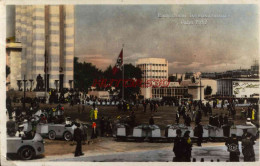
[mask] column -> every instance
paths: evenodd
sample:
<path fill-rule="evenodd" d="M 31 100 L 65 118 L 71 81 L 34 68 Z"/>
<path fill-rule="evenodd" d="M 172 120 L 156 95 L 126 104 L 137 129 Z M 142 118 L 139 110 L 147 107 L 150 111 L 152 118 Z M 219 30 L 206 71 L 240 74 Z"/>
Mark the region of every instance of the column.
<path fill-rule="evenodd" d="M 21 6 L 21 43 L 22 47 L 21 64 L 21 77 L 23 78 L 26 73 L 27 62 L 26 57 L 27 59 L 26 55 L 27 45 L 27 30 L 26 32 L 27 24 L 27 16 L 26 14 L 27 10 L 27 6 Z"/>
<path fill-rule="evenodd" d="M 16 12 L 15 17 L 15 38 L 16 42 L 21 42 L 21 19 L 22 15 L 21 14 L 22 7 L 20 6 L 15 6 L 15 14 Z"/>
<path fill-rule="evenodd" d="M 29 5 L 28 7 L 27 5 L 26 14 L 26 46 L 26 78 L 27 80 L 32 79 L 32 70 L 33 64 L 32 47 L 33 42 L 32 38 L 33 28 L 32 20 L 33 22 L 32 16 L 33 16 L 32 12 L 33 6 Z M 27 89 L 29 85 L 30 86 L 28 83 Z"/>
<path fill-rule="evenodd" d="M 44 80 L 44 74 L 45 74 L 44 70 L 45 64 L 45 6 L 41 5 L 35 5 L 33 11 L 33 58 L 34 56 L 33 63 L 33 76 L 34 84 L 33 88 L 35 88 L 37 84 L 36 79 L 39 73 Z"/>
<path fill-rule="evenodd" d="M 74 39 L 75 41 L 74 36 L 75 38 L 74 29 L 75 22 L 74 15 L 74 5 L 67 5 L 65 6 L 64 7 L 64 35 L 63 62 L 63 68 L 64 78 L 63 87 L 66 88 L 70 88 L 69 81 L 72 80 L 73 80 L 74 70 L 73 61 L 74 63 Z M 72 83 L 72 88 L 73 86 L 73 81 Z"/>
<path fill-rule="evenodd" d="M 60 60 L 60 10 L 59 6 L 49 6 L 49 48 L 48 63 L 49 69 L 48 73 L 50 74 L 49 79 L 49 87 L 53 89 L 57 88 L 56 87 L 55 84 L 55 80 L 59 80 L 59 76 Z"/>

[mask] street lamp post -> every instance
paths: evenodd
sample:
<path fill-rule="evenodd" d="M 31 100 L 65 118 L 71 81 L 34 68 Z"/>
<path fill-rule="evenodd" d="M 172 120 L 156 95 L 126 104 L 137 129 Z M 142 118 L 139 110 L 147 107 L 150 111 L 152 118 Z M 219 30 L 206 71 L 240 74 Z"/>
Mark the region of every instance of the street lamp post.
<path fill-rule="evenodd" d="M 25 74 L 24 76 L 24 81 L 23 79 L 24 85 L 24 94 L 23 107 L 24 112 L 25 110 L 25 98 L 26 94 L 25 96 L 26 92 L 26 84 L 27 80 L 25 80 Z"/>
<path fill-rule="evenodd" d="M 201 89 L 201 76 L 200 79 L 200 103 L 201 101 L 201 94 L 202 96 L 201 92 L 202 94 Z"/>
<path fill-rule="evenodd" d="M 23 80 L 17 80 L 18 90 L 21 91 L 21 81 Z"/>
<path fill-rule="evenodd" d="M 58 91 L 58 84 L 59 80 L 55 80 L 56 91 Z"/>
<path fill-rule="evenodd" d="M 30 91 L 32 91 L 32 89 L 33 79 L 28 80 L 30 81 L 30 86 L 31 84 Z"/>

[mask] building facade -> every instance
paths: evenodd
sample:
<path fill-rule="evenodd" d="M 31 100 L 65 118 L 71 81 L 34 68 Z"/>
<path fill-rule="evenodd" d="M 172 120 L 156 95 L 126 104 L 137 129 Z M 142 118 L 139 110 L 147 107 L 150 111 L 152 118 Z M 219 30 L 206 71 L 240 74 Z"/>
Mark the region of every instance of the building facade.
<path fill-rule="evenodd" d="M 136 67 L 140 68 L 142 72 L 142 82 L 146 82 L 149 80 L 168 80 L 168 62 L 166 59 L 162 58 L 141 58 L 143 59 L 138 59 L 138 61 L 136 63 Z M 141 88 L 141 93 L 144 97 L 146 99 L 152 98 L 152 87 L 143 87 L 145 88 Z"/>
<path fill-rule="evenodd" d="M 217 95 L 225 96 L 242 98 L 244 97 L 248 97 L 259 96 L 259 84 L 260 86 L 259 79 L 257 78 L 224 78 L 222 79 L 218 79 L 217 82 Z"/>
<path fill-rule="evenodd" d="M 15 17 L 15 42 L 21 43 L 22 47 L 21 56 L 21 69 L 18 77 L 22 78 L 26 77 L 26 80 L 33 80 L 33 87 L 36 88 L 36 79 L 39 74 L 42 76 L 47 87 L 52 89 L 59 88 L 73 88 L 73 74 L 74 46 L 74 6 L 72 5 L 53 5 L 49 6 L 41 5 L 35 5 L 33 6 L 16 6 Z M 16 89 L 18 87 L 11 83 L 11 88 Z M 30 85 L 26 85 L 28 90 Z"/>

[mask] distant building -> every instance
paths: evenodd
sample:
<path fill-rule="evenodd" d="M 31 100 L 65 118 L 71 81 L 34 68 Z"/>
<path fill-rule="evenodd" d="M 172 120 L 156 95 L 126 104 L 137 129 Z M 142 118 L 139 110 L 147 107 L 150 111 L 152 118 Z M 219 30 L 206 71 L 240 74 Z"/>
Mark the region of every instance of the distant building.
<path fill-rule="evenodd" d="M 142 72 L 142 82 L 145 82 L 149 80 L 168 80 L 168 62 L 166 59 L 162 58 L 141 58 L 143 59 L 138 59 L 136 63 L 136 67 L 140 68 Z M 151 87 L 143 87 L 145 88 L 141 88 L 141 93 L 144 97 L 145 99 L 150 98 L 152 98 L 152 92 Z"/>
<path fill-rule="evenodd" d="M 218 79 L 217 82 L 217 95 L 225 96 L 242 98 L 245 97 L 250 97 L 259 95 L 259 79 L 257 78 L 224 78 L 222 79 Z"/>
<path fill-rule="evenodd" d="M 106 99 L 106 100 L 110 99 L 110 96 L 108 91 L 90 91 L 89 90 L 88 95 L 94 96 L 99 99 Z"/>
<path fill-rule="evenodd" d="M 169 86 L 167 87 L 153 87 L 152 90 L 152 98 L 154 99 L 156 98 L 169 97 L 184 98 L 184 95 L 187 94 L 188 94 L 188 89 L 189 88 L 180 86 L 179 82 L 170 82 Z"/>

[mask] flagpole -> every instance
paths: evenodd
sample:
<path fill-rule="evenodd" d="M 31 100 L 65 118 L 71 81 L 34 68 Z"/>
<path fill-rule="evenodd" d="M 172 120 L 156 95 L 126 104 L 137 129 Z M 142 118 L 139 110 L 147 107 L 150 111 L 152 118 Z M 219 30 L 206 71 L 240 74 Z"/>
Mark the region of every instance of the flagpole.
<path fill-rule="evenodd" d="M 122 98 L 124 101 L 124 82 L 125 84 L 124 79 L 124 62 L 123 57 L 122 55 L 122 60 L 123 64 L 122 62 L 123 68 L 122 73 L 123 71 L 122 78 L 123 82 L 122 83 Z M 124 45 L 123 43 L 122 46 L 122 50 L 123 52 Z"/>

